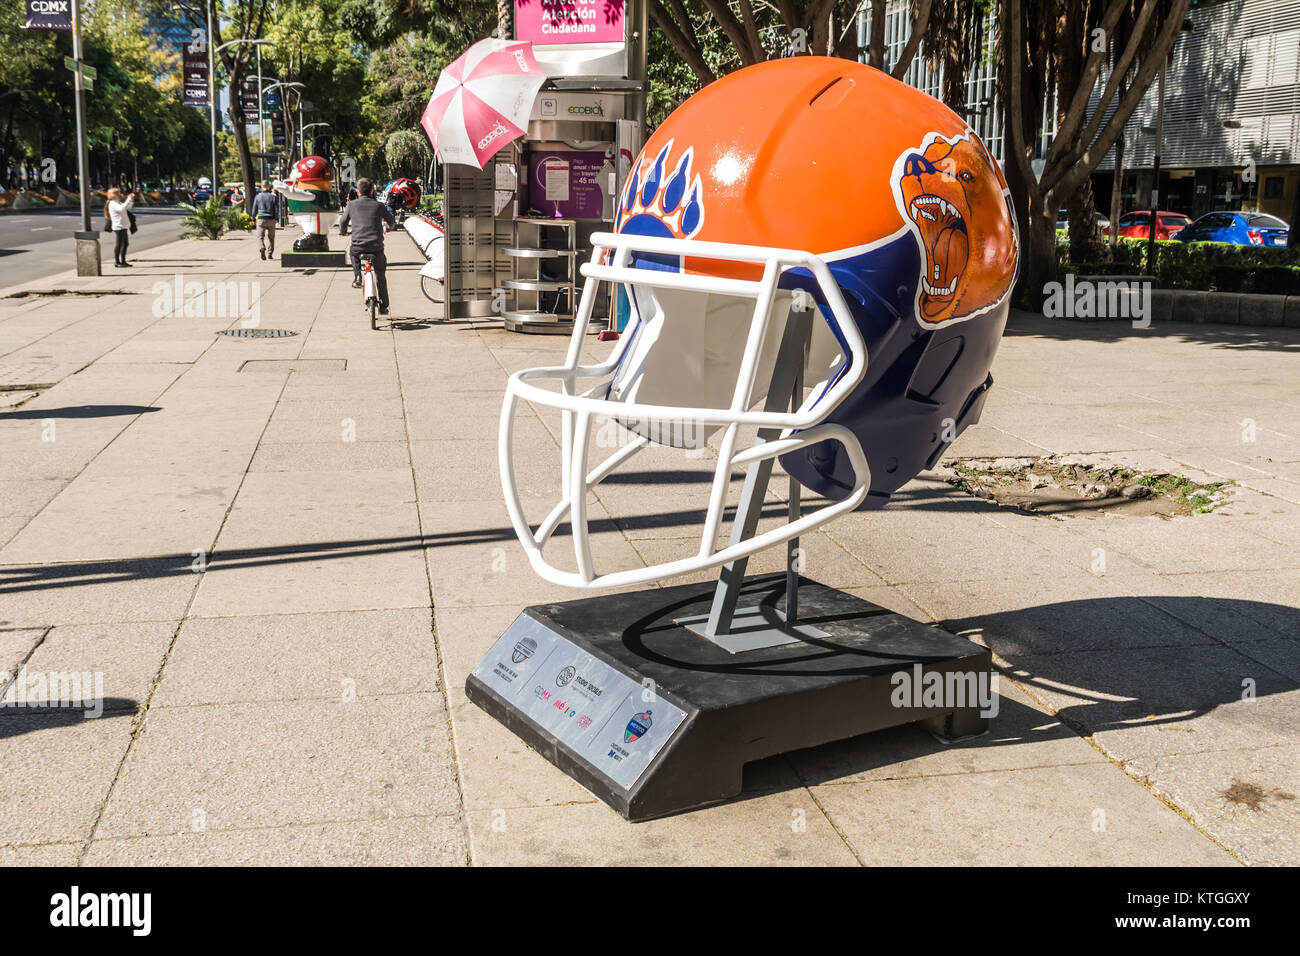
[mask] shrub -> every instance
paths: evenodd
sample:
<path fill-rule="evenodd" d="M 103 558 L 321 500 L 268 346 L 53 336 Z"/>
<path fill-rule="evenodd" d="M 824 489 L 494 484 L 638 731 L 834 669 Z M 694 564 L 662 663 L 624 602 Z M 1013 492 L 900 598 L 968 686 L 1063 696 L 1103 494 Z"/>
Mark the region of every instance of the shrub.
<path fill-rule="evenodd" d="M 1155 278 L 1161 288 L 1235 292 L 1266 292 L 1278 294 L 1300 294 L 1296 284 L 1300 269 L 1300 248 L 1264 247 L 1208 242 L 1182 242 L 1175 240 L 1157 240 Z M 1120 238 L 1113 251 L 1113 263 L 1069 263 L 1066 259 L 1068 245 L 1057 241 L 1063 269 L 1081 275 L 1134 275 L 1147 273 L 1147 239 Z"/>
<path fill-rule="evenodd" d="M 214 197 L 206 202 L 198 205 L 180 203 L 179 207 L 186 211 L 183 217 L 180 234 L 181 238 L 219 239 L 227 227 L 227 221 L 221 207 L 220 198 Z"/>
<path fill-rule="evenodd" d="M 255 221 L 253 217 L 245 213 L 238 207 L 228 207 L 224 209 L 225 226 L 228 231 L 251 231 L 255 225 Z"/>
<path fill-rule="evenodd" d="M 1225 291 L 1282 295 L 1300 295 L 1300 266 L 1279 265 L 1259 266 L 1215 265 L 1210 269 L 1210 284 L 1214 291 Z"/>

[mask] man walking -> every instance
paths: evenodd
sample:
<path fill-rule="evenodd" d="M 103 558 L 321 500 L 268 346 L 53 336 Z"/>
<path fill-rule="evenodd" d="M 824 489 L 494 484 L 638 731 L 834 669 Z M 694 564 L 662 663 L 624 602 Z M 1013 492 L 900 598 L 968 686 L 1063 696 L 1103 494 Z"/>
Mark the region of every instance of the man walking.
<path fill-rule="evenodd" d="M 273 258 L 276 226 L 278 219 L 278 198 L 272 190 L 269 182 L 262 182 L 262 191 L 254 197 L 252 211 L 256 221 L 256 230 L 261 258 L 266 259 Z"/>
<path fill-rule="evenodd" d="M 391 229 L 397 226 L 391 210 L 374 199 L 372 181 L 362 178 L 357 183 L 358 198 L 347 203 L 339 220 L 340 235 L 347 235 L 351 225 L 352 239 L 349 252 L 354 274 L 353 288 L 361 287 L 361 255 L 373 256 L 372 267 L 376 278 L 379 301 L 379 314 L 388 315 L 389 299 L 386 278 L 386 259 L 384 253 L 384 225 Z"/>

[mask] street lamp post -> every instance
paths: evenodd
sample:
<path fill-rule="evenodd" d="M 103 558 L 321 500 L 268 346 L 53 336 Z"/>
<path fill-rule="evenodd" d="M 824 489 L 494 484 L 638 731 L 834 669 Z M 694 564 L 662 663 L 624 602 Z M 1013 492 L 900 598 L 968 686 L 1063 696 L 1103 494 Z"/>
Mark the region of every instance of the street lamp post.
<path fill-rule="evenodd" d="M 219 184 L 217 150 L 217 109 L 215 91 L 215 53 L 213 43 L 213 0 L 208 0 L 205 9 L 207 22 L 208 74 L 208 87 L 210 115 L 211 153 L 211 170 L 213 197 L 218 194 Z"/>
<path fill-rule="evenodd" d="M 1147 251 L 1147 273 L 1155 276 L 1157 222 L 1161 165 L 1161 150 L 1163 129 L 1164 96 L 1167 60 L 1161 64 L 1158 83 L 1158 100 L 1154 155 L 1153 161 L 1154 175 L 1151 193 L 1151 205 Z"/>
<path fill-rule="evenodd" d="M 75 236 L 78 275 L 100 276 L 101 271 L 98 235 L 91 230 L 90 217 L 90 185 L 88 179 L 89 160 L 86 127 L 85 87 L 82 69 L 82 54 L 79 0 L 71 0 L 73 57 L 75 62 L 75 108 L 77 131 L 77 154 L 82 231 Z"/>
<path fill-rule="evenodd" d="M 265 160 L 264 156 L 266 152 L 264 113 L 263 104 L 263 79 L 261 49 L 260 44 L 257 48 L 258 90 L 258 119 L 260 152 L 264 154 L 259 160 L 259 178 L 265 178 Z"/>

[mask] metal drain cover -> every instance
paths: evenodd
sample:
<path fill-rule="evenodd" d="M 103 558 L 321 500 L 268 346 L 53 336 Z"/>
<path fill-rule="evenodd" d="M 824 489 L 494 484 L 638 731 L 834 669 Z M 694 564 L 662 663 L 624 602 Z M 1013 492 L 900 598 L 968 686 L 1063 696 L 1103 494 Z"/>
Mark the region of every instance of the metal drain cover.
<path fill-rule="evenodd" d="M 232 329 L 222 330 L 215 334 L 240 338 L 271 338 L 295 336 L 300 333 L 289 330 L 254 327 L 241 327 Z"/>

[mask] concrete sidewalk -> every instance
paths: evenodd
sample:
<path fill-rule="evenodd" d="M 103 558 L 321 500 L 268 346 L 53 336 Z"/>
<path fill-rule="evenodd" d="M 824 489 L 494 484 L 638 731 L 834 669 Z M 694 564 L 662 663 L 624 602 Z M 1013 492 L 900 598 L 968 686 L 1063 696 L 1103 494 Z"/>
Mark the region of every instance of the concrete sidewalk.
<path fill-rule="evenodd" d="M 985 419 L 953 448 L 961 458 L 1076 453 L 1237 484 L 1225 509 L 1168 520 L 1081 511 L 1063 519 L 997 508 L 926 474 L 883 512 L 852 515 L 805 539 L 808 576 L 989 644 L 1001 668 L 1001 711 L 990 734 L 949 748 L 907 727 L 752 764 L 741 800 L 650 824 L 628 825 L 465 700 L 467 673 L 524 605 L 579 596 L 534 577 L 509 527 L 496 474 L 496 426 L 506 374 L 560 358 L 566 340 L 515 335 L 485 323 L 410 322 L 435 315 L 417 287 L 418 252 L 400 234 L 389 239 L 396 328 L 371 332 L 347 271 L 305 274 L 260 261 L 251 237 L 172 243 L 99 280 L 57 276 L 30 286 L 122 294 L 0 297 L 0 392 L 40 385 L 36 397 L 0 410 L 0 672 L 102 674 L 103 717 L 64 707 L 0 707 L 0 861 L 8 863 L 424 863 L 1224 864 L 1300 862 L 1300 684 L 1300 330 L 1176 325 L 1145 330 L 1016 315 L 998 357 Z M 656 563 L 689 548 L 713 463 L 654 453 L 631 480 L 603 486 L 591 505 L 597 560 Z M 179 309 L 152 290 L 177 275 L 185 282 L 234 282 L 257 294 L 260 326 L 299 333 L 277 339 L 216 336 L 249 316 L 215 304 Z M 529 411 L 518 427 L 530 509 L 549 506 L 560 462 L 555 422 Z"/>

